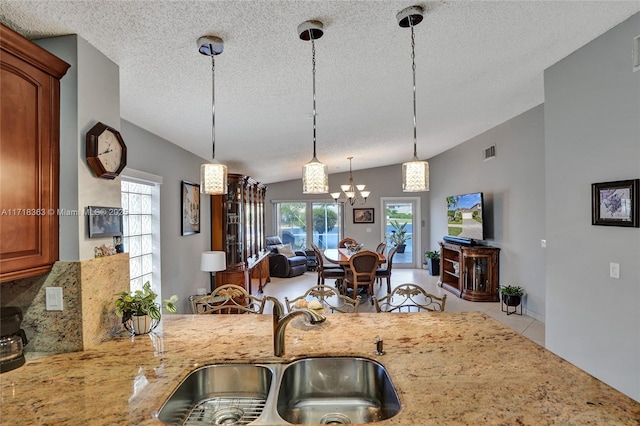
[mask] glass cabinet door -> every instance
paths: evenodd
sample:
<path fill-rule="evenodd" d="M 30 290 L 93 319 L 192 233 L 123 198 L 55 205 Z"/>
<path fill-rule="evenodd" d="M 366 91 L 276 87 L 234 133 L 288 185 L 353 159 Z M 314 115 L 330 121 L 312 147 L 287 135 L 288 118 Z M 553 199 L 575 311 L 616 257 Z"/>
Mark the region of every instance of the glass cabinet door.
<path fill-rule="evenodd" d="M 465 273 L 464 280 L 464 291 L 485 292 L 489 291 L 490 269 L 490 257 L 465 257 L 464 262 Z"/>
<path fill-rule="evenodd" d="M 226 225 L 227 229 L 226 236 L 227 267 L 235 266 L 244 262 L 243 256 L 244 230 L 244 214 L 243 210 L 244 204 L 243 188 L 241 183 L 236 181 L 229 181 L 227 199 L 226 205 L 227 209 L 226 214 L 227 221 Z"/>

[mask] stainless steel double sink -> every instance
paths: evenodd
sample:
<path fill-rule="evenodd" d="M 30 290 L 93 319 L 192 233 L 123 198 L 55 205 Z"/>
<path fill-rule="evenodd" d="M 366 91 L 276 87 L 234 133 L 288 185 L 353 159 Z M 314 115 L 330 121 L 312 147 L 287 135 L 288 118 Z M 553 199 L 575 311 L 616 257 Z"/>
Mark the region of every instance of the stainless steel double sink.
<path fill-rule="evenodd" d="M 372 423 L 393 417 L 400 411 L 401 405 L 396 391 L 384 366 L 373 360 L 356 357 L 316 357 L 301 359 L 290 363 L 220 364 L 205 366 L 193 371 L 182 381 L 157 414 L 158 419 L 167 424 L 192 425 L 214 425 L 219 424 L 242 425 L 333 424 Z"/>

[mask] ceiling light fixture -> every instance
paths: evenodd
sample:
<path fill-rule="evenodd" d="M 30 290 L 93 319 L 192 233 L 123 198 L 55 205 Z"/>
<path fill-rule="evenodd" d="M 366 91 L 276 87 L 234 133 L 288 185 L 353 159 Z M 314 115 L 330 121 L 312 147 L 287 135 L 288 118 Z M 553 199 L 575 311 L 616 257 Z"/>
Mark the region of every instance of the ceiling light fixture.
<path fill-rule="evenodd" d="M 365 191 L 366 185 L 354 185 L 353 181 L 352 172 L 352 161 L 353 157 L 347 157 L 350 163 L 349 170 L 349 185 L 341 185 L 341 190 L 345 195 L 346 199 L 352 207 L 356 202 L 359 204 L 365 204 L 367 199 L 370 194 L 370 191 Z M 339 202 L 341 194 L 340 192 L 335 192 L 330 194 L 335 202 Z"/>
<path fill-rule="evenodd" d="M 300 39 L 307 41 L 311 41 L 312 49 L 312 64 L 313 86 L 313 156 L 310 162 L 303 165 L 302 175 L 303 183 L 303 194 L 323 194 L 328 193 L 328 170 L 327 166 L 319 161 L 316 156 L 316 107 L 315 60 L 315 45 L 314 40 L 321 38 L 323 34 L 323 24 L 318 21 L 306 21 L 301 24 L 297 28 Z"/>
<path fill-rule="evenodd" d="M 420 160 L 417 155 L 416 107 L 416 88 L 415 41 L 414 26 L 420 23 L 423 19 L 423 9 L 418 6 L 412 6 L 399 11 L 396 16 L 399 26 L 405 28 L 410 27 L 411 31 L 411 45 L 412 51 L 411 55 L 412 61 L 413 83 L 413 145 L 414 151 L 412 160 L 402 164 L 403 190 L 405 192 L 421 192 L 429 190 L 429 166 L 427 161 Z"/>
<path fill-rule="evenodd" d="M 211 100 L 212 104 L 212 162 L 201 165 L 201 192 L 210 195 L 222 195 L 227 194 L 227 166 L 219 163 L 215 160 L 215 56 L 223 52 L 223 40 L 214 36 L 203 36 L 198 39 L 197 44 L 200 53 L 211 57 L 212 85 L 212 96 Z"/>

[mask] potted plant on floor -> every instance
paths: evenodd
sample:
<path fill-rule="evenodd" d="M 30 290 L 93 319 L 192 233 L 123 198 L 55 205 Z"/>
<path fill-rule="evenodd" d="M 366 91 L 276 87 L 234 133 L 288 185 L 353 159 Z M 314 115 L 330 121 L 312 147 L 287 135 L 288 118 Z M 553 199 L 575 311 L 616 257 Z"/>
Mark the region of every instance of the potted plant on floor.
<path fill-rule="evenodd" d="M 516 307 L 521 304 L 521 299 L 524 294 L 524 289 L 519 286 L 506 285 L 508 286 L 500 286 L 499 291 L 502 300 L 507 306 Z"/>
<path fill-rule="evenodd" d="M 157 295 L 151 288 L 150 282 L 146 282 L 143 286 L 143 290 L 129 291 L 124 291 L 118 294 L 118 297 L 115 302 L 117 316 L 122 317 L 122 322 L 127 329 L 135 334 L 146 334 L 153 330 L 157 325 L 161 318 L 161 306 L 156 301 Z M 176 294 L 162 301 L 162 305 L 169 313 L 177 313 L 177 308 L 175 304 L 179 298 Z"/>
<path fill-rule="evenodd" d="M 389 236 L 389 240 L 394 246 L 398 247 L 396 253 L 405 253 L 406 243 L 412 236 L 408 235 L 406 230 L 407 222 L 400 223 L 396 220 L 392 220 L 390 223 L 393 229 Z"/>
<path fill-rule="evenodd" d="M 428 270 L 430 275 L 434 276 L 440 274 L 440 251 L 426 251 L 425 254 L 426 262 L 428 266 Z"/>

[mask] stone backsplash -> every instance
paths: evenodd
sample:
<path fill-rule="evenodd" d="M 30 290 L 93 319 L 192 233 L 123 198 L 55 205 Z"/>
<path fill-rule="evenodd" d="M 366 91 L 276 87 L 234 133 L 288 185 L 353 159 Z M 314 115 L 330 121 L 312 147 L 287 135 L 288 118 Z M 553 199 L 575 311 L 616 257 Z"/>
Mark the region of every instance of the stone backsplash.
<path fill-rule="evenodd" d="M 122 330 L 120 319 L 114 315 L 114 301 L 118 292 L 129 290 L 129 258 L 127 253 L 75 262 L 57 261 L 49 274 L 17 280 L 2 284 L 0 288 L 0 305 L 5 306 L 16 306 L 22 309 L 24 318 L 22 325 L 29 342 L 25 347 L 26 352 L 52 352 L 57 353 L 79 351 L 92 347 L 110 338 Z M 63 287 L 63 311 L 47 311 L 45 302 L 46 287 Z"/>

